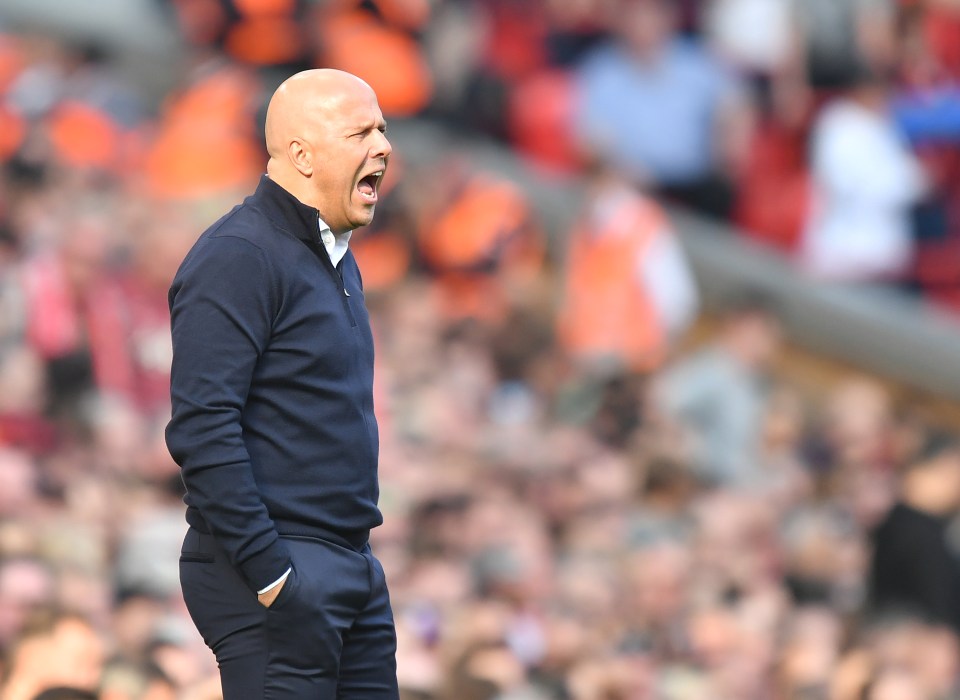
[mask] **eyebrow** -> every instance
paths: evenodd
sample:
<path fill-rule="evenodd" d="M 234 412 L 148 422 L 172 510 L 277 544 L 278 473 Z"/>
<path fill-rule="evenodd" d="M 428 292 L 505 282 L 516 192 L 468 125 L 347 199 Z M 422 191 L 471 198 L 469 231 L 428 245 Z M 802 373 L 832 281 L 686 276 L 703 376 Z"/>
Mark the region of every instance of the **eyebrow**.
<path fill-rule="evenodd" d="M 380 120 L 367 122 L 346 129 L 346 133 L 351 134 L 365 133 L 375 129 L 385 131 L 387 127 L 387 122 L 383 119 Z"/>

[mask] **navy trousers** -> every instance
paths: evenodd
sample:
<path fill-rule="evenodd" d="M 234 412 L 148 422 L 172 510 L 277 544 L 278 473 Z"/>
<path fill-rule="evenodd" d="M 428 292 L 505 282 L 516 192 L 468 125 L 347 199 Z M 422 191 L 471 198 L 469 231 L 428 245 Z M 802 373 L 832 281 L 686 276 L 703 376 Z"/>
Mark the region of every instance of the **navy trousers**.
<path fill-rule="evenodd" d="M 189 528 L 180 557 L 180 576 L 185 602 L 192 619 L 218 661 L 224 700 L 396 700 L 399 696 L 396 677 L 396 638 L 392 613 L 382 567 L 367 547 L 358 551 L 316 538 L 283 536 L 291 552 L 293 568 L 276 600 L 269 609 L 262 606 L 212 537 Z"/>

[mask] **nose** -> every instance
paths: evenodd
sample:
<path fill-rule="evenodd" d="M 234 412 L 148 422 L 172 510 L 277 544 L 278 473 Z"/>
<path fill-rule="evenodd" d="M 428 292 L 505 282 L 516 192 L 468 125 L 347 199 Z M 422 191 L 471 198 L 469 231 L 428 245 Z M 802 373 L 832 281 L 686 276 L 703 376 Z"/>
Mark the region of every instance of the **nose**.
<path fill-rule="evenodd" d="M 376 141 L 373 147 L 372 146 L 370 157 L 373 159 L 384 159 L 390 156 L 392 152 L 392 146 L 386 136 L 383 132 L 377 131 L 375 136 Z"/>

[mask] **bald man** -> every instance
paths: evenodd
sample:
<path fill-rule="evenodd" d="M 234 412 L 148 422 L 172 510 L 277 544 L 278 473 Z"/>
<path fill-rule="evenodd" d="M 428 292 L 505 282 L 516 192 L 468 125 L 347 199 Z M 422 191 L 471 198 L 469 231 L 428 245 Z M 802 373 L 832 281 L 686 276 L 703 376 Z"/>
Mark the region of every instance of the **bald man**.
<path fill-rule="evenodd" d="M 194 622 L 219 662 L 224 699 L 397 698 L 394 625 L 383 570 L 368 546 L 369 531 L 383 521 L 378 506 L 378 430 L 373 408 L 373 346 L 360 274 L 348 245 L 352 231 L 371 222 L 391 149 L 373 89 L 355 76 L 335 70 L 311 70 L 292 76 L 278 88 L 268 107 L 265 132 L 269 161 L 256 192 L 204 232 L 181 265 L 169 293 L 174 349 L 171 386 L 173 413 L 166 433 L 169 450 L 182 469 L 189 527 L 182 548 L 180 572 L 184 598 Z"/>

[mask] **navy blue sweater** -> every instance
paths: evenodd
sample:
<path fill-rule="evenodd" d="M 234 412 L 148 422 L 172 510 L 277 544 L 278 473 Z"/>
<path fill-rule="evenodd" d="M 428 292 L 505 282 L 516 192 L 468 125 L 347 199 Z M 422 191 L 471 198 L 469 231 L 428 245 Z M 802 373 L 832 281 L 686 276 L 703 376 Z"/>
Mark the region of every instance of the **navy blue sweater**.
<path fill-rule="evenodd" d="M 369 530 L 383 522 L 377 503 L 378 430 L 373 408 L 373 345 L 358 266 L 349 252 L 335 269 L 318 235 L 318 210 L 303 204 L 264 175 L 255 193 L 204 232 L 180 266 L 169 293 L 174 351 L 172 370 L 172 417 L 165 435 L 170 452 L 182 469 L 188 523 L 215 536 L 252 589 L 259 590 L 276 580 L 289 566 L 289 553 L 279 534 L 308 535 L 359 548 L 368 540 Z"/>

